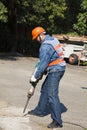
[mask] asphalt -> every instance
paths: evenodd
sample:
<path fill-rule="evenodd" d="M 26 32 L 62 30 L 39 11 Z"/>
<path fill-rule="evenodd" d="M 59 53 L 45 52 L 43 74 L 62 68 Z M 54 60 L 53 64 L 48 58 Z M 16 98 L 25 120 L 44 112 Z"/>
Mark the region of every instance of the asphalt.
<path fill-rule="evenodd" d="M 40 117 L 29 115 L 24 116 L 23 111 L 27 97 L 27 92 L 30 86 L 29 82 L 30 76 L 31 76 L 33 71 L 34 65 L 38 59 L 34 58 L 29 58 L 23 57 L 25 58 L 16 58 L 16 60 L 8 59 L 1 59 L 0 62 L 0 130 L 48 130 L 50 129 L 46 126 L 52 121 L 50 116 Z M 85 130 L 86 127 L 87 129 L 87 66 L 74 66 L 67 64 L 67 66 L 65 74 L 63 78 L 60 83 L 60 91 L 59 93 L 60 97 L 61 105 L 63 109 L 62 117 L 63 123 L 63 127 L 61 128 L 56 128 L 52 130 Z M 38 84 L 34 95 L 30 100 L 27 108 L 25 113 L 32 109 L 37 105 L 39 98 L 41 85 L 45 77 L 43 77 L 43 78 Z"/>

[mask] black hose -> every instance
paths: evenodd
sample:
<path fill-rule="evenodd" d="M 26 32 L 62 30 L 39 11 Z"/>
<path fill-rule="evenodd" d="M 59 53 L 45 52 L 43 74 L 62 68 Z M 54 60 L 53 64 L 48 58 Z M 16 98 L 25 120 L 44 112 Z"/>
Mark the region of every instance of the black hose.
<path fill-rule="evenodd" d="M 65 123 L 73 125 L 78 126 L 85 130 L 86 128 L 76 123 L 65 121 L 62 122 Z"/>

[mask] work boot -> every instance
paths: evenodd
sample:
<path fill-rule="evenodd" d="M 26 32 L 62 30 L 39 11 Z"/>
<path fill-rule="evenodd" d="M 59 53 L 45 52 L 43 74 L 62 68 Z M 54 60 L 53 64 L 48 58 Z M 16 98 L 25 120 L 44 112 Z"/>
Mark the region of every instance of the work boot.
<path fill-rule="evenodd" d="M 52 123 L 50 123 L 47 127 L 52 129 L 55 128 L 59 127 L 60 129 L 62 126 L 63 125 L 59 125 L 57 121 L 53 120 Z"/>
<path fill-rule="evenodd" d="M 33 110 L 30 111 L 28 111 L 28 114 L 31 115 L 42 117 L 45 116 L 37 113 Z"/>

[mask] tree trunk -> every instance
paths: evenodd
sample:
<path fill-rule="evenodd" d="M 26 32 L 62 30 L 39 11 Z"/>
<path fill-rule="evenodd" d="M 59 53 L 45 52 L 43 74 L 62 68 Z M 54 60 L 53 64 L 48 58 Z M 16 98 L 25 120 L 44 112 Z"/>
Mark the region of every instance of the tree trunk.
<path fill-rule="evenodd" d="M 16 52 L 17 46 L 17 19 L 16 18 L 17 14 L 16 1 L 17 0 L 7 0 L 8 16 L 8 28 L 13 40 L 13 41 L 12 45 L 13 43 L 11 51 L 14 52 Z"/>

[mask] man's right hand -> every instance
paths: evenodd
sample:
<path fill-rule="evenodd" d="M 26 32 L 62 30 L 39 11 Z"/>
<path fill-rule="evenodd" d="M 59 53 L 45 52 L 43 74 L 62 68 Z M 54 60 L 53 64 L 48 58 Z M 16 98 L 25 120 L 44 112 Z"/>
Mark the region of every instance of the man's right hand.
<path fill-rule="evenodd" d="M 34 76 L 33 74 L 30 80 L 30 82 L 35 82 L 33 83 L 37 82 L 37 80 Z"/>

